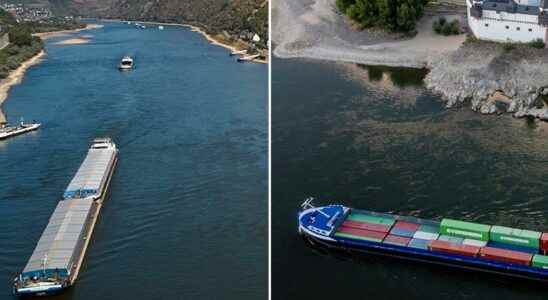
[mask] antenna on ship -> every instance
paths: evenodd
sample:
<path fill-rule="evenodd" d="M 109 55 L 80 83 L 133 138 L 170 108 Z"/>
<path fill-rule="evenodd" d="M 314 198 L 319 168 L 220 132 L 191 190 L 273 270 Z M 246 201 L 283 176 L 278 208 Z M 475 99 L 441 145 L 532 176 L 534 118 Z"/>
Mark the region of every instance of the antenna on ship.
<path fill-rule="evenodd" d="M 46 267 L 48 258 L 46 253 L 44 256 L 44 258 L 42 263 L 43 265 L 43 274 L 45 277 L 46 273 Z"/>
<path fill-rule="evenodd" d="M 313 197 L 310 197 L 306 199 L 305 200 L 301 205 L 301 208 L 304 210 L 311 208 L 315 208 L 315 206 L 311 203 L 315 200 L 314 199 Z"/>

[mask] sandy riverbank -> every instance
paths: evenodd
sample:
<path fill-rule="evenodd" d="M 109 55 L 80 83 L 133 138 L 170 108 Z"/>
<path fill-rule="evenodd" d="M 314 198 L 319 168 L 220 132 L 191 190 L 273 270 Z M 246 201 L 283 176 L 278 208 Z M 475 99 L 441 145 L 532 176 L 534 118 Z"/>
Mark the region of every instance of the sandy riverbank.
<path fill-rule="evenodd" d="M 67 30 L 50 32 L 36 33 L 32 35 L 39 37 L 43 40 L 66 35 L 72 33 L 80 32 L 86 30 L 96 29 L 104 27 L 104 25 L 96 24 L 86 24 L 86 27 L 72 30 Z"/>
<path fill-rule="evenodd" d="M 404 38 L 401 34 L 389 33 L 378 30 L 355 30 L 346 17 L 337 12 L 335 0 L 280 0 L 272 3 L 272 39 L 276 46 L 273 53 L 277 56 L 283 58 L 308 58 L 375 65 L 381 65 L 399 67 L 412 67 L 421 68 L 427 66 L 429 62 L 449 52 L 454 51 L 460 47 L 465 39 L 464 35 L 446 37 L 437 35 L 432 30 L 433 16 L 424 16 L 417 24 L 418 34 L 412 38 Z M 450 19 L 459 16 L 446 16 Z"/>
<path fill-rule="evenodd" d="M 0 81 L 0 107 L 7 98 L 10 90 L 12 86 L 19 84 L 22 80 L 27 69 L 34 65 L 35 65 L 41 62 L 43 58 L 46 54 L 44 50 L 42 51 L 30 59 L 21 64 L 17 69 L 13 71 L 4 79 Z M 2 111 L 0 109 L 0 124 L 6 122 L 6 119 Z"/>
<path fill-rule="evenodd" d="M 75 45 L 86 44 L 90 42 L 91 40 L 87 38 L 71 38 L 73 39 L 69 39 L 65 40 L 55 43 L 55 45 Z"/>
<path fill-rule="evenodd" d="M 199 27 L 193 25 L 187 24 L 172 23 L 152 22 L 140 21 L 136 23 L 151 25 L 179 26 L 184 27 L 188 27 L 193 31 L 202 34 L 206 39 L 208 41 L 212 44 L 222 47 L 231 51 L 231 52 L 243 50 L 245 49 L 235 45 L 226 43 L 218 39 L 207 33 Z M 268 60 L 255 59 L 251 62 L 259 63 L 268 64 Z M 126 22 L 128 21 L 122 20 L 107 20 L 109 21 Z"/>

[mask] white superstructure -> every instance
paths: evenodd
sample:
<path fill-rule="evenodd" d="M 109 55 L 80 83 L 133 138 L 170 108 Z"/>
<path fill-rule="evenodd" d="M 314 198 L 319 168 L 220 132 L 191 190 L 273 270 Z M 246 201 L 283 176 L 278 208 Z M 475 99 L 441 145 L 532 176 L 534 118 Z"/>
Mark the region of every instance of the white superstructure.
<path fill-rule="evenodd" d="M 482 1 L 474 0 L 465 0 L 467 5 L 468 21 L 469 27 L 474 35 L 479 39 L 501 42 L 530 42 L 537 39 L 547 42 L 548 16 L 548 0 L 486 0 Z"/>
<path fill-rule="evenodd" d="M 119 68 L 121 70 L 129 70 L 133 68 L 133 60 L 130 56 L 126 56 L 124 57 L 123 57 L 120 63 Z"/>

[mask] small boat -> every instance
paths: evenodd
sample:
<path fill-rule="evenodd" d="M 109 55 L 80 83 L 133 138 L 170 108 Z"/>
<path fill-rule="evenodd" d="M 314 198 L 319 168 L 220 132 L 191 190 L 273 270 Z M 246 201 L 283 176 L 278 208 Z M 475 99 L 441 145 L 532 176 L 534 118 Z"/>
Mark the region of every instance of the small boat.
<path fill-rule="evenodd" d="M 131 21 L 128 21 L 127 24 L 130 25 L 132 24 Z"/>
<path fill-rule="evenodd" d="M 232 56 L 239 55 L 243 55 L 247 54 L 247 50 L 239 50 L 241 51 L 236 50 L 235 51 L 231 51 L 229 55 Z"/>
<path fill-rule="evenodd" d="M 382 213 L 352 208 L 338 204 L 333 204 L 317 207 L 312 204 L 313 199 L 309 198 L 301 206 L 298 216 L 298 232 L 315 246 L 323 246 L 327 249 L 341 249 L 345 251 L 373 255 L 383 255 L 427 263 L 432 263 L 455 268 L 492 273 L 503 275 L 548 282 L 548 233 L 494 225 L 489 225 L 445 218 L 439 221 L 425 219 L 388 213 Z"/>
<path fill-rule="evenodd" d="M 33 131 L 38 129 L 41 125 L 40 123 L 24 123 L 22 120 L 19 125 L 15 126 L 10 126 L 8 125 L 0 128 L 0 140 L 6 139 L 12 137 L 25 133 Z"/>
<path fill-rule="evenodd" d="M 123 57 L 120 63 L 119 68 L 121 70 L 129 70 L 133 68 L 133 60 L 130 56 L 126 56 L 124 57 Z"/>
<path fill-rule="evenodd" d="M 250 62 L 254 60 L 260 56 L 259 54 L 255 55 L 252 55 L 239 57 L 237 60 L 239 62 Z"/>
<path fill-rule="evenodd" d="M 161 25 L 157 28 L 160 30 L 164 30 L 164 26 Z"/>

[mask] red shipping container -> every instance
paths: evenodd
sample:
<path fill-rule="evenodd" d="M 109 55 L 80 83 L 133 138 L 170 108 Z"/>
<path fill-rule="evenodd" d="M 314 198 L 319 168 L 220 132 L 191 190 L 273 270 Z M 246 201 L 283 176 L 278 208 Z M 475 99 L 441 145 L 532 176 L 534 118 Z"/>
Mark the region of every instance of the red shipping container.
<path fill-rule="evenodd" d="M 342 226 L 354 228 L 367 230 L 380 232 L 387 233 L 388 233 L 391 227 L 386 225 L 379 224 L 375 224 L 363 222 L 354 221 L 350 220 L 346 220 L 342 225 Z"/>
<path fill-rule="evenodd" d="M 540 238 L 540 249 L 545 252 L 548 251 L 548 233 L 542 233 L 541 237 Z"/>
<path fill-rule="evenodd" d="M 479 256 L 483 258 L 501 261 L 509 263 L 524 265 L 530 265 L 533 255 L 529 253 L 522 252 L 509 250 L 505 249 L 490 247 L 482 247 L 480 250 Z"/>
<path fill-rule="evenodd" d="M 405 246 L 410 242 L 411 238 L 400 236 L 391 235 L 387 235 L 383 242 L 391 244 L 393 244 Z"/>
<path fill-rule="evenodd" d="M 386 233 L 379 232 L 353 228 L 344 226 L 340 226 L 338 229 L 338 232 L 350 234 L 362 237 L 370 238 L 374 239 L 383 240 L 386 235 Z"/>
<path fill-rule="evenodd" d="M 410 231 L 417 231 L 420 226 L 420 224 L 413 223 L 409 222 L 401 221 L 397 221 L 394 225 L 393 227 L 396 228 L 404 229 Z"/>
<path fill-rule="evenodd" d="M 480 247 L 470 245 L 458 244 L 445 241 L 435 240 L 429 244 L 430 250 L 435 251 L 447 253 L 473 257 L 477 256 L 480 250 Z"/>

